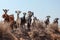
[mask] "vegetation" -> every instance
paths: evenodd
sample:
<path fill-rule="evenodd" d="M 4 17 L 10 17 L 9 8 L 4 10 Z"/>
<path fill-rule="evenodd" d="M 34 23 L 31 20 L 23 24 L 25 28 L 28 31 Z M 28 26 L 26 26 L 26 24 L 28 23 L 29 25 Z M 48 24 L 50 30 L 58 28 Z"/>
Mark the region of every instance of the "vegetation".
<path fill-rule="evenodd" d="M 54 21 L 52 23 L 50 23 L 49 18 L 50 18 L 50 16 L 47 16 L 47 19 L 45 21 L 41 21 L 41 20 L 37 19 L 37 17 L 35 17 L 32 19 L 32 16 L 35 16 L 33 15 L 34 13 L 32 14 L 32 12 L 31 11 L 28 11 L 28 17 L 25 17 L 26 13 L 25 14 L 23 13 L 24 16 L 21 18 L 19 17 L 19 15 L 17 15 L 17 20 L 16 21 L 14 20 L 14 16 L 12 16 L 7 14 L 7 11 L 8 11 L 7 9 L 2 10 L 4 11 L 5 14 L 2 15 L 3 18 L 4 18 L 4 21 L 3 22 L 0 22 L 0 40 L 60 40 L 60 28 L 58 28 L 59 26 L 58 26 L 58 20 L 59 18 L 55 18 Z M 18 13 L 18 14 L 21 13 L 21 11 L 16 11 L 16 13 Z M 34 20 L 32 21 L 32 20 Z M 19 17 L 19 18 L 18 18 Z"/>

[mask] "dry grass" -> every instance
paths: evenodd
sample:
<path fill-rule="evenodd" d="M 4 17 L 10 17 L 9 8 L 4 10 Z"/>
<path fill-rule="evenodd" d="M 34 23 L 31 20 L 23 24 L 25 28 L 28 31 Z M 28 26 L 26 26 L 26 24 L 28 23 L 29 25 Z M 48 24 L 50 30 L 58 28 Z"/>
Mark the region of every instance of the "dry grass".
<path fill-rule="evenodd" d="M 58 28 L 58 24 L 54 23 L 56 24 L 53 23 L 48 25 L 46 29 L 46 27 L 45 23 L 41 22 L 36 20 L 35 23 L 32 24 L 30 28 L 31 28 L 31 31 L 27 32 L 26 29 L 24 32 L 23 30 L 25 29 L 22 29 L 22 30 L 18 27 L 19 28 L 15 29 L 16 31 L 12 33 L 11 31 L 14 31 L 12 30 L 11 29 L 9 25 L 11 24 L 7 23 L 0 22 L 0 32 L 1 30 L 3 34 L 8 33 L 7 34 L 7 36 L 11 38 L 11 40 L 20 40 L 18 39 L 23 40 L 47 40 L 45 39 L 50 40 L 51 39 L 52 40 L 56 40 L 54 39 L 59 40 L 60 40 L 60 32 L 60 28 Z M 55 30 L 59 31 L 59 32 L 55 32 Z M 20 36 L 21 37 L 16 37 L 18 36 Z M 47 38 L 51 38 L 49 39 Z M 34 26 L 33 27 L 33 25 L 34 25 Z M 3 35 L 3 36 L 4 36 L 5 35 Z M 48 37 L 48 35 L 49 35 L 49 36 Z M 27 38 L 24 38 L 25 37 Z M 23 31 L 23 32 L 22 32 L 22 31 Z M 17 35 L 17 36 L 16 36 L 16 35 Z"/>

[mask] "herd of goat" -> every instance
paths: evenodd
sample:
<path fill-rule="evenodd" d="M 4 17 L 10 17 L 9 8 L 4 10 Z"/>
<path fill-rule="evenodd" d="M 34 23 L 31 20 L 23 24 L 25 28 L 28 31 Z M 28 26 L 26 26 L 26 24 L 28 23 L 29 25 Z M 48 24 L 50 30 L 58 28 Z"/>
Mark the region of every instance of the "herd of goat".
<path fill-rule="evenodd" d="M 37 19 L 37 17 L 34 16 L 34 13 L 30 11 L 28 11 L 28 13 L 25 13 L 25 12 L 23 13 L 23 17 L 19 17 L 19 15 L 22 12 L 18 10 L 18 11 L 15 11 L 17 13 L 17 19 L 16 20 L 14 20 L 14 15 L 8 15 L 7 12 L 10 10 L 7 10 L 7 9 L 3 9 L 4 12 L 4 14 L 2 15 L 2 17 L 4 19 L 4 21 L 0 22 L 0 40 L 60 40 L 60 29 L 58 23 L 59 18 L 55 18 L 54 21 L 51 24 L 49 19 L 50 19 L 50 16 L 46 16 L 47 19 L 45 21 L 41 21 L 39 19 Z M 26 17 L 26 15 L 28 16 Z M 33 16 L 33 19 L 32 19 Z M 27 14 L 28 14 L 28 15 Z"/>

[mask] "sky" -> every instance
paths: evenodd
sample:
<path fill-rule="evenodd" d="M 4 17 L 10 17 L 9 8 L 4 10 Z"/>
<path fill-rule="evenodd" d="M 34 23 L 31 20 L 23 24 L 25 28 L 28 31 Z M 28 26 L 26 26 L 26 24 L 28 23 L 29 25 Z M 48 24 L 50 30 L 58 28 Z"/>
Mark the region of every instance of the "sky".
<path fill-rule="evenodd" d="M 43 20 L 45 19 L 47 15 L 50 15 L 51 16 L 50 20 L 53 21 L 55 17 L 56 19 L 56 17 L 60 18 L 60 0 L 0 0 L 0 20 L 3 20 L 2 15 L 4 13 L 2 9 L 9 9 L 8 14 L 14 14 L 15 19 L 16 19 L 16 15 L 15 10 L 19 10 L 23 12 L 19 15 L 22 16 L 22 13 L 24 12 L 28 13 L 26 12 L 30 11 L 34 12 L 34 17 L 35 15 L 38 19 Z M 60 24 L 60 19 L 59 22 Z"/>

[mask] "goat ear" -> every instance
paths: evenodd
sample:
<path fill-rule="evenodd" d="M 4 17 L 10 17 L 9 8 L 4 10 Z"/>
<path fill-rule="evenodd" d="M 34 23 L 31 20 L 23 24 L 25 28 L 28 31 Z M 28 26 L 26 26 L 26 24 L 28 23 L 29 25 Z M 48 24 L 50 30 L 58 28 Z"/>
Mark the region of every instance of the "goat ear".
<path fill-rule="evenodd" d="M 4 9 L 3 10 L 4 12 Z"/>
<path fill-rule="evenodd" d="M 10 9 L 6 10 L 9 11 L 9 10 Z"/>
<path fill-rule="evenodd" d="M 58 19 L 59 21 L 59 18 Z"/>
<path fill-rule="evenodd" d="M 60 19 L 58 18 L 54 18 L 58 20 Z"/>
<path fill-rule="evenodd" d="M 23 15 L 26 15 L 26 12 L 24 12 Z"/>
<path fill-rule="evenodd" d="M 32 12 L 32 15 L 34 15 L 34 12 Z"/>
<path fill-rule="evenodd" d="M 14 12 L 17 13 L 17 11 Z"/>
<path fill-rule="evenodd" d="M 18 12 L 21 13 L 21 11 Z"/>

